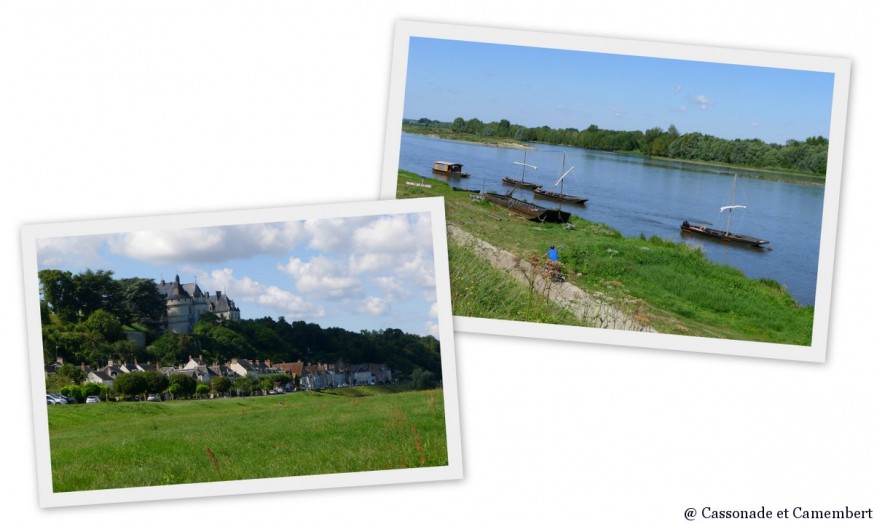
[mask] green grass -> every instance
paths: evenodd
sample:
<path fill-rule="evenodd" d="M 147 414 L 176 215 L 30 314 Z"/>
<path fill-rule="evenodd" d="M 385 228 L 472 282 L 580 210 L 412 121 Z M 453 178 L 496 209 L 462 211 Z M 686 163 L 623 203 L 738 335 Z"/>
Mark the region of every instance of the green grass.
<path fill-rule="evenodd" d="M 489 243 L 520 256 L 543 255 L 551 243 L 558 247 L 570 282 L 618 307 L 637 320 L 649 324 L 659 332 L 666 333 L 802 345 L 809 345 L 812 337 L 813 308 L 800 305 L 775 281 L 747 279 L 738 269 L 712 263 L 697 249 L 658 238 L 626 238 L 606 225 L 590 222 L 575 216 L 570 220 L 575 229 L 570 230 L 559 224 L 539 224 L 515 218 L 488 202 L 472 202 L 466 193 L 452 191 L 449 185 L 439 180 L 426 179 L 431 188 L 408 186 L 405 181 L 423 181 L 417 174 L 399 171 L 397 196 L 404 198 L 427 196 L 445 197 L 447 221 Z M 454 313 L 489 318 L 493 300 L 488 293 L 481 291 L 475 294 L 484 304 L 464 304 L 465 313 L 461 313 L 453 300 Z M 467 269 L 456 267 L 450 262 L 453 283 L 466 278 Z M 489 215 L 500 215 L 504 220 L 496 220 Z"/>
<path fill-rule="evenodd" d="M 527 285 L 521 284 L 502 271 L 495 269 L 487 262 L 477 257 L 471 249 L 450 243 L 449 250 L 450 275 L 453 310 L 455 315 L 504 320 L 517 320 L 533 322 L 585 326 L 590 325 L 577 319 L 574 315 L 550 301 Z"/>
<path fill-rule="evenodd" d="M 131 402 L 48 406 L 53 489 L 58 492 L 365 471 L 448 465 L 442 390 L 396 392 L 397 388 L 364 387 L 272 396 L 154 403 Z"/>

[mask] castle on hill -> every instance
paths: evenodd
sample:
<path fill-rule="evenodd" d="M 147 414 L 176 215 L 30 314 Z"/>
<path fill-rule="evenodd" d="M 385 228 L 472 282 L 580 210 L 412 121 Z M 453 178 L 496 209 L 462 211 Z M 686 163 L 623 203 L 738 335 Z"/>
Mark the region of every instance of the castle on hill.
<path fill-rule="evenodd" d="M 203 313 L 210 312 L 221 318 L 232 320 L 240 320 L 240 310 L 233 301 L 220 291 L 211 296 L 209 292 L 204 293 L 196 283 L 180 284 L 180 277 L 176 275 L 174 282 L 168 283 L 162 279 L 158 285 L 159 290 L 167 299 L 167 312 L 165 322 L 165 331 L 186 334 L 191 334 L 195 325 Z"/>

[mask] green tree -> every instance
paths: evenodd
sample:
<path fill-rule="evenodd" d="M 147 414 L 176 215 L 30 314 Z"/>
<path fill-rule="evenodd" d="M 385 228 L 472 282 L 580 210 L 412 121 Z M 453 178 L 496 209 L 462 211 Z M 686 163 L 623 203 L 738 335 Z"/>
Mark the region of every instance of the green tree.
<path fill-rule="evenodd" d="M 118 281 L 123 301 L 123 322 L 130 324 L 139 324 L 151 331 L 157 331 L 161 326 L 167 310 L 166 299 L 160 292 L 154 280 L 143 278 L 126 278 Z"/>
<path fill-rule="evenodd" d="M 146 348 L 146 353 L 156 361 L 163 364 L 172 366 L 187 359 L 189 355 L 197 354 L 199 350 L 199 346 L 196 339 L 189 335 L 178 333 L 168 332 L 163 335 L 154 341 L 151 345 Z"/>
<path fill-rule="evenodd" d="M 411 377 L 411 385 L 414 389 L 419 390 L 432 389 L 438 386 L 437 380 L 435 376 L 432 372 L 418 368 L 413 370 Z"/>
<path fill-rule="evenodd" d="M 100 396 L 102 392 L 101 385 L 94 383 L 87 383 L 82 385 L 80 389 L 82 397 L 95 396 Z"/>
<path fill-rule="evenodd" d="M 52 269 L 39 270 L 40 291 L 50 310 L 64 322 L 74 322 L 78 317 L 79 308 L 77 300 L 76 288 L 71 272 Z"/>
<path fill-rule="evenodd" d="M 116 316 L 102 309 L 98 309 L 89 315 L 87 319 L 80 324 L 82 330 L 98 335 L 105 341 L 110 343 L 126 339 L 122 325 Z"/>
<path fill-rule="evenodd" d="M 180 396 L 189 397 L 195 394 L 198 383 L 196 379 L 188 375 L 179 373 L 170 374 L 169 380 L 171 389 L 175 385 L 179 385 L 174 396 Z"/>
<path fill-rule="evenodd" d="M 72 277 L 75 285 L 80 316 L 87 317 L 97 310 L 102 309 L 119 318 L 124 307 L 119 283 L 112 278 L 114 272 L 107 270 L 99 270 L 95 272 L 89 269 Z"/>
<path fill-rule="evenodd" d="M 124 396 L 129 397 L 135 397 L 143 394 L 146 392 L 148 385 L 148 381 L 144 373 L 136 372 L 134 373 L 121 374 L 115 378 L 114 385 L 115 389 Z"/>
<path fill-rule="evenodd" d="M 85 396 L 83 393 L 83 388 L 76 385 L 71 384 L 60 388 L 60 394 L 72 398 L 75 402 L 80 403 L 84 400 Z"/>
<path fill-rule="evenodd" d="M 196 390 L 195 390 L 197 395 L 202 398 L 209 394 L 211 390 L 210 386 L 206 384 L 201 384 L 196 385 Z"/>
<path fill-rule="evenodd" d="M 155 371 L 146 371 L 141 373 L 145 379 L 146 382 L 145 393 L 152 393 L 157 394 L 167 390 L 170 384 L 168 377 L 162 373 Z"/>
<path fill-rule="evenodd" d="M 80 368 L 71 364 L 67 363 L 59 367 L 57 371 L 58 375 L 69 377 L 71 383 L 79 385 L 87 378 L 86 373 Z"/>
<path fill-rule="evenodd" d="M 227 377 L 221 376 L 212 379 L 210 383 L 212 388 L 215 393 L 219 395 L 223 395 L 231 389 L 232 385 L 232 381 Z"/>

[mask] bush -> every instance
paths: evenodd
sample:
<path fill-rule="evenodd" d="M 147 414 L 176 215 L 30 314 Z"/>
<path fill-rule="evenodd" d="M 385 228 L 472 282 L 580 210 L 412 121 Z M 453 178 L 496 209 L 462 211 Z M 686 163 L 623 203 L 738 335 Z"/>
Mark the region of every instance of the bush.
<path fill-rule="evenodd" d="M 198 384 L 196 387 L 196 394 L 201 397 L 203 397 L 209 394 L 211 389 L 209 385 L 205 384 Z"/>
<path fill-rule="evenodd" d="M 85 394 L 84 396 L 82 390 L 79 386 L 73 385 L 68 385 L 60 388 L 60 394 L 69 397 L 73 399 L 78 403 L 84 402 Z"/>
<path fill-rule="evenodd" d="M 85 383 L 80 388 L 82 397 L 95 396 L 100 396 L 102 392 L 101 386 L 95 383 Z"/>

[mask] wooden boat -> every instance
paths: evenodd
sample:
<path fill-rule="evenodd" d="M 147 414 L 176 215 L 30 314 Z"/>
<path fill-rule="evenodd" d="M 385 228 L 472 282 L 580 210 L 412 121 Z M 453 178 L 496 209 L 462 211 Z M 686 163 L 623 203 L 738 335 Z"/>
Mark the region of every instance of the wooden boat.
<path fill-rule="evenodd" d="M 515 215 L 528 220 L 543 222 L 550 222 L 563 223 L 568 221 L 570 217 L 570 213 L 559 210 L 545 208 L 532 203 L 526 202 L 515 198 L 509 195 L 503 195 L 492 192 L 488 192 L 483 194 L 485 199 L 507 210 Z"/>
<path fill-rule="evenodd" d="M 454 191 L 468 192 L 473 193 L 477 193 L 477 194 L 481 192 L 479 189 L 475 189 L 465 188 L 455 186 L 451 186 L 451 189 Z"/>
<path fill-rule="evenodd" d="M 769 243 L 769 241 L 745 235 L 738 234 L 716 229 L 701 225 L 691 225 L 685 220 L 681 226 L 681 232 L 693 233 L 728 242 L 746 245 L 754 247 L 760 247 Z"/>
<path fill-rule="evenodd" d="M 536 171 L 537 167 L 526 163 L 527 157 L 527 151 L 525 151 L 522 162 L 514 162 L 514 164 L 522 166 L 521 179 L 516 179 L 508 177 L 503 177 L 502 180 L 504 184 L 513 186 L 516 188 L 520 188 L 533 190 L 541 188 L 543 185 L 525 181 L 525 168 L 530 167 Z"/>
<path fill-rule="evenodd" d="M 545 190 L 539 188 L 534 190 L 535 196 L 571 204 L 584 204 L 589 200 L 586 198 L 578 197 L 562 193 Z"/>
<path fill-rule="evenodd" d="M 760 247 L 769 243 L 769 241 L 746 235 L 738 234 L 731 231 L 731 224 L 732 212 L 737 209 L 743 209 L 747 206 L 734 204 L 737 175 L 735 175 L 733 182 L 728 205 L 720 207 L 720 214 L 724 211 L 728 211 L 728 215 L 725 230 L 714 229 L 703 225 L 693 225 L 686 221 L 681 224 L 681 232 L 691 233 L 732 243 L 755 247 Z"/>
<path fill-rule="evenodd" d="M 509 185 L 520 188 L 533 190 L 538 189 L 542 187 L 542 185 L 529 182 L 525 182 L 524 180 L 519 180 L 508 177 L 503 177 L 502 182 L 507 185 Z"/>
<path fill-rule="evenodd" d="M 566 172 L 564 168 L 566 159 L 566 154 L 563 154 L 561 173 L 560 176 L 554 185 L 559 186 L 559 191 L 557 192 L 538 188 L 533 190 L 536 197 L 544 198 L 565 203 L 577 204 L 581 205 L 586 203 L 589 199 L 563 193 L 563 187 L 564 179 L 569 173 L 573 171 L 574 167 L 572 166 Z"/>
<path fill-rule="evenodd" d="M 432 174 L 455 177 L 466 178 L 471 175 L 462 171 L 463 165 L 458 163 L 454 163 L 445 161 L 436 161 L 432 168 Z"/>

